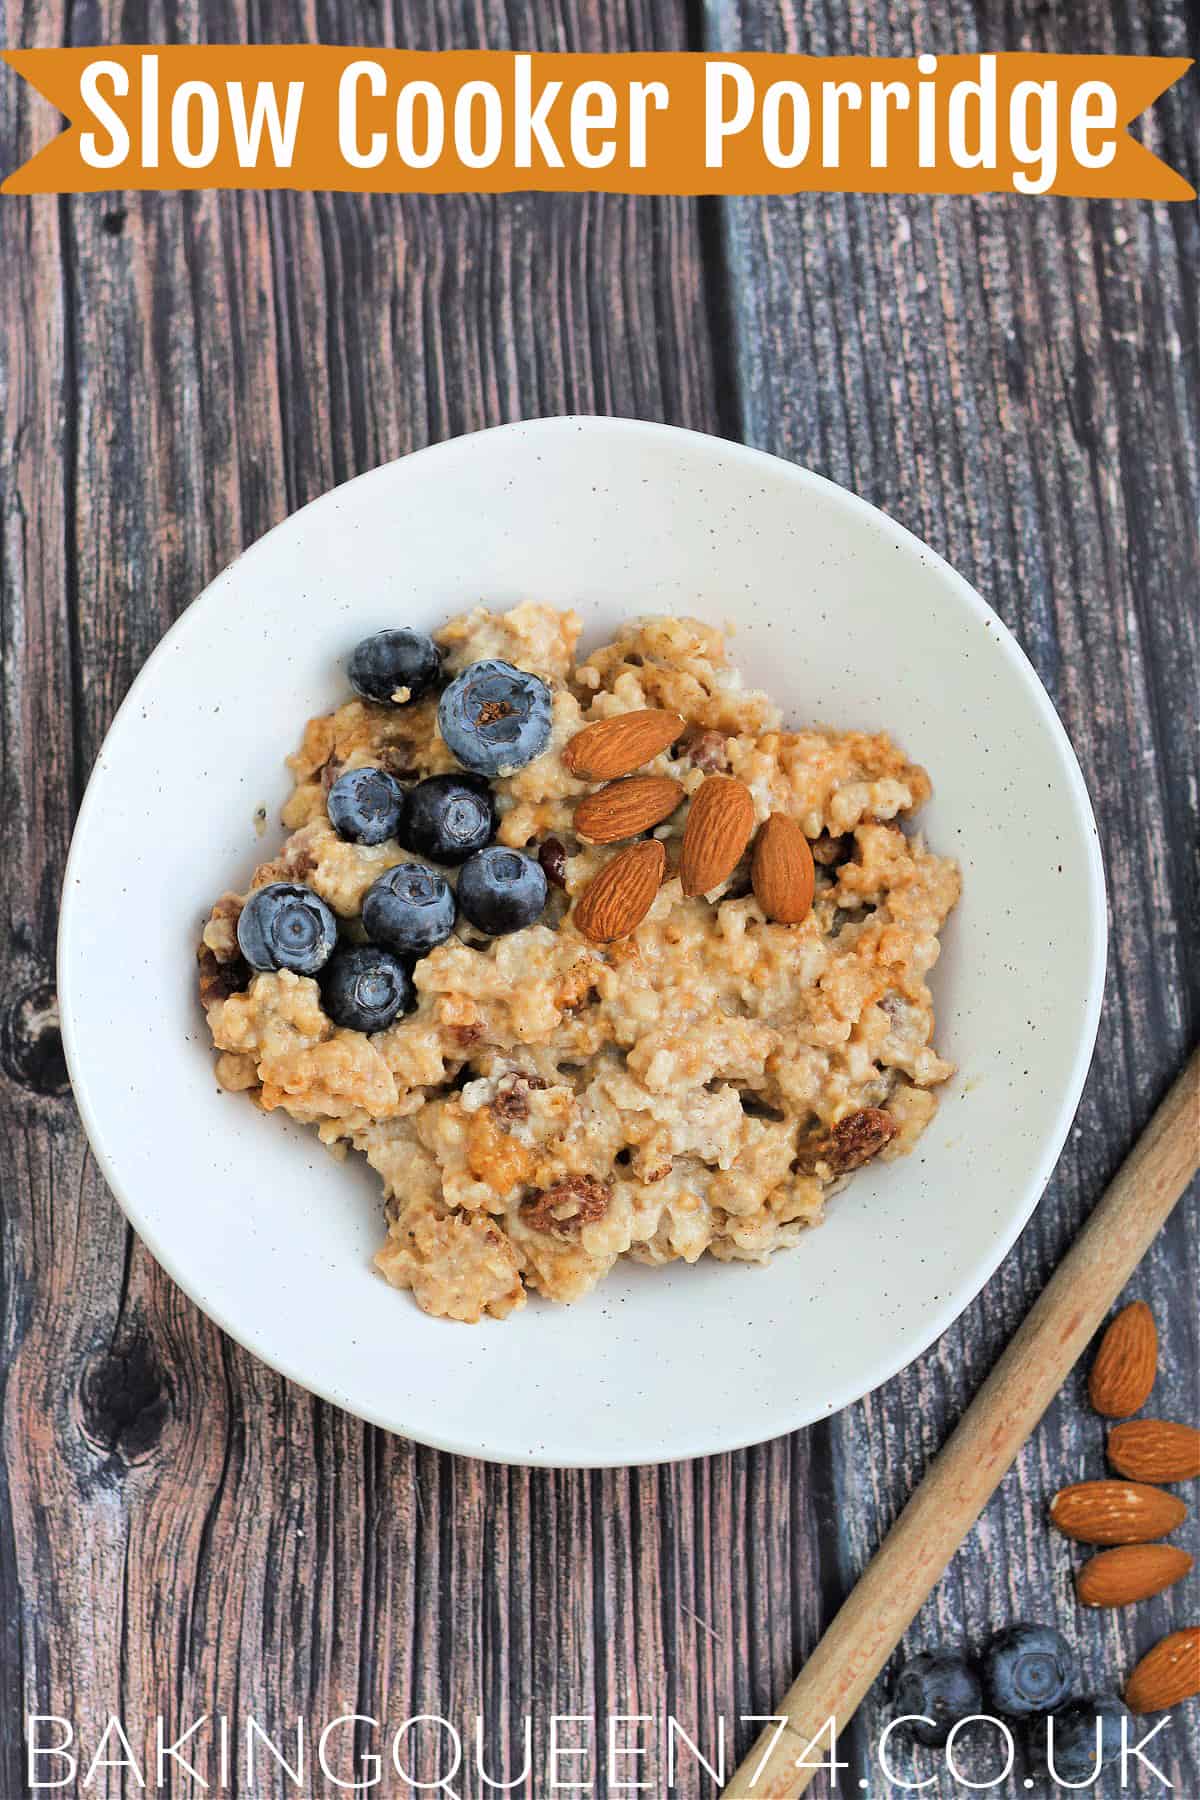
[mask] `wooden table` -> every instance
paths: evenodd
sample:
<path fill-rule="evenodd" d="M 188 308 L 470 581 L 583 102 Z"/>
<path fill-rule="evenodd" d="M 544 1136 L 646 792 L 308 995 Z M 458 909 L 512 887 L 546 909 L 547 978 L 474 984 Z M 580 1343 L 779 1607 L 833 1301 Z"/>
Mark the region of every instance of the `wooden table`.
<path fill-rule="evenodd" d="M 110 1713 L 130 1727 L 224 1713 L 235 1735 L 357 1711 L 397 1722 L 422 1711 L 484 1726 L 492 1773 L 517 1773 L 522 1715 L 532 1710 L 543 1754 L 550 1714 L 671 1713 L 713 1745 L 716 1718 L 767 1713 L 1159 1098 L 1195 1034 L 1200 954 L 1194 873 L 1197 782 L 1197 216 L 1194 207 L 1045 200 L 806 197 L 762 201 L 115 194 L 0 202 L 0 619 L 3 631 L 0 1159 L 5 1478 L 0 1501 L 0 1795 L 23 1794 L 23 1714 L 70 1716 L 89 1756 Z M 52 977 L 58 892 L 74 811 L 110 716 L 153 643 L 212 575 L 269 526 L 333 483 L 425 443 L 505 419 L 570 410 L 635 414 L 745 438 L 848 484 L 927 538 L 978 586 L 1021 637 L 1068 726 L 1097 806 L 1111 888 L 1113 946 L 1099 1047 L 1075 1128 L 1046 1199 L 1003 1268 L 955 1326 L 907 1372 L 826 1424 L 735 1456 L 629 1472 L 533 1474 L 449 1458 L 371 1429 L 289 1385 L 235 1347 L 179 1294 L 133 1237 L 91 1161 L 64 1076 Z M 892 52 L 1005 48 L 1187 52 L 1186 0 L 1049 8 L 1037 0 L 932 0 L 914 40 L 909 7 L 861 0 L 626 0 L 254 5 L 7 3 L 6 42 L 280 39 L 614 50 L 683 47 Z M 1089 1682 L 1108 1687 L 1160 1633 L 1197 1615 L 1195 1586 L 1118 1615 L 1081 1615 L 1070 1598 L 1070 1556 L 1042 1522 L 1047 1495 L 1065 1479 L 1102 1472 L 1102 1435 L 1073 1380 L 911 1632 L 910 1649 L 1021 1617 L 1059 1620 L 1075 1639 Z M 1162 1410 L 1197 1416 L 1197 1233 L 1185 1204 L 1134 1282 L 1163 1328 Z M 1145 130 L 1152 145 L 1197 181 L 1195 79 L 1160 102 Z M 52 131 L 49 113 L 4 71 L 1 162 L 12 168 Z M 1181 1797 L 1200 1793 L 1195 1709 L 1156 1748 Z M 856 1791 L 884 1715 L 880 1700 L 843 1739 L 844 1791 Z M 299 1790 L 267 1756 L 256 1792 L 336 1794 L 322 1778 Z M 130 1771 L 107 1768 L 91 1793 L 138 1793 Z M 601 1797 L 637 1770 L 592 1768 Z M 687 1763 L 675 1793 L 712 1794 Z M 757 1728 L 731 1729 L 731 1765 Z M 1165 1792 L 1145 1771 L 1130 1792 Z M 991 1792 L 1021 1795 L 1019 1772 Z"/>

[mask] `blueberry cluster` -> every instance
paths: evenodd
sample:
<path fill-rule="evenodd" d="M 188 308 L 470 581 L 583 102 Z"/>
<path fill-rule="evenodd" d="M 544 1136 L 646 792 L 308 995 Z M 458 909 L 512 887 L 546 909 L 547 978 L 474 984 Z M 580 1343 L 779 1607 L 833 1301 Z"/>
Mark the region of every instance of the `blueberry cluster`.
<path fill-rule="evenodd" d="M 412 964 L 450 936 L 459 914 L 481 932 L 494 937 L 521 929 L 542 915 L 548 892 L 546 874 L 534 857 L 493 844 L 498 817 L 488 778 L 520 768 L 544 751 L 551 732 L 551 693 L 540 677 L 489 658 L 471 665 L 445 687 L 438 705 L 438 723 L 443 739 L 466 773 L 431 776 L 407 788 L 383 768 L 363 767 L 344 772 L 331 786 L 326 802 L 331 825 L 344 841 L 369 846 L 393 840 L 424 861 L 398 863 L 378 878 L 364 896 L 361 921 L 368 943 L 339 946 L 336 916 L 323 899 L 304 885 L 275 881 L 250 895 L 238 920 L 238 942 L 245 960 L 257 971 L 287 970 L 321 978 L 323 1007 L 337 1025 L 366 1032 L 379 1031 L 416 1006 Z M 359 642 L 348 663 L 351 685 L 376 705 L 407 706 L 431 692 L 440 676 L 440 655 L 431 637 L 403 628 L 377 633 Z M 457 895 L 443 872 L 430 863 L 459 868 Z"/>
<path fill-rule="evenodd" d="M 1032 1765 L 1042 1774 L 1051 1774 L 1061 1782 L 1084 1782 L 1121 1752 L 1121 1720 L 1128 1714 L 1116 1696 L 1072 1694 L 1076 1672 L 1073 1652 L 1062 1634 L 1048 1625 L 1016 1624 L 995 1636 L 978 1662 L 957 1648 L 939 1648 L 914 1655 L 900 1671 L 893 1688 L 893 1716 L 909 1720 L 906 1729 L 917 1742 L 928 1747 L 944 1746 L 954 1725 L 974 1716 L 1001 1717 L 1027 1724 Z"/>

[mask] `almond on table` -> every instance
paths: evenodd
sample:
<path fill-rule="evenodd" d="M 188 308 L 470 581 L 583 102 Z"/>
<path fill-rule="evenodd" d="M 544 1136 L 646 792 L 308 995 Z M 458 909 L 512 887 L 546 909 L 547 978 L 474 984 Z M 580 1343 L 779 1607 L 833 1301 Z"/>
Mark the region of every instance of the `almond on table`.
<path fill-rule="evenodd" d="M 1134 1482 L 1111 1480 L 1094 1480 L 1065 1487 L 1054 1496 L 1050 1510 L 1051 1522 L 1068 1537 L 1087 1543 L 1119 1545 L 1143 1543 L 1163 1536 L 1181 1524 L 1187 1514 L 1187 1506 L 1177 1496 L 1157 1487 Z"/>
<path fill-rule="evenodd" d="M 1134 1419 L 1115 1426 L 1109 1433 L 1107 1445 L 1108 1461 L 1117 1472 L 1134 1480 L 1155 1483 L 1173 1483 L 1200 1478 L 1200 1430 L 1192 1426 L 1156 1419 Z"/>
<path fill-rule="evenodd" d="M 1139 1301 L 1126 1306 L 1111 1322 L 1103 1337 L 1089 1376 L 1088 1393 L 1094 1411 L 1109 1417 L 1125 1417 L 1139 1410 L 1148 1399 L 1156 1378 L 1158 1349 L 1157 1331 L 1150 1307 Z"/>
<path fill-rule="evenodd" d="M 1092 1607 L 1118 1607 L 1151 1597 L 1165 1590 L 1188 1574 L 1193 1566 L 1193 1558 L 1187 1551 L 1173 1545 L 1149 1543 L 1126 1545 L 1101 1552 L 1081 1567 L 1076 1576 L 1076 1592 L 1081 1605 Z"/>
<path fill-rule="evenodd" d="M 1166 1710 L 1200 1693 L 1200 1626 L 1190 1626 L 1166 1636 L 1138 1662 L 1123 1691 L 1125 1702 L 1131 1711 L 1139 1714 Z"/>

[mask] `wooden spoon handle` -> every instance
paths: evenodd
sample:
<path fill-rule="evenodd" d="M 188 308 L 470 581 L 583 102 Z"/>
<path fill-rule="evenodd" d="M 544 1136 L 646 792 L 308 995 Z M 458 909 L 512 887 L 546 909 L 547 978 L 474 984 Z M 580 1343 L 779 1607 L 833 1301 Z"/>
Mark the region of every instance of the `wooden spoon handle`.
<path fill-rule="evenodd" d="M 1200 1054 L 1197 1049 L 1165 1098 L 1075 1242 L 960 1421 L 775 1713 L 789 1722 L 770 1747 L 778 1726 L 769 1726 L 724 1791 L 725 1800 L 794 1800 L 806 1790 L 828 1746 L 828 1735 L 808 1753 L 812 1767 L 795 1766 L 831 1716 L 844 1728 L 1065 1379 L 1200 1165 Z"/>

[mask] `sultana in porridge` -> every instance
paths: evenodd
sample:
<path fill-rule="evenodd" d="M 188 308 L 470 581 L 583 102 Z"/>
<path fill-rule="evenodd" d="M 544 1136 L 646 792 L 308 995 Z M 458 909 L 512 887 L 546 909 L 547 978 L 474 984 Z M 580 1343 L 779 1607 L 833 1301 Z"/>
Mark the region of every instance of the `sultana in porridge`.
<path fill-rule="evenodd" d="M 905 1154 L 928 1123 L 951 1066 L 935 1052 L 928 973 L 939 953 L 938 934 L 959 893 L 959 871 L 906 826 L 930 792 L 929 778 L 884 735 L 784 729 L 767 695 L 743 688 L 716 629 L 688 618 L 638 618 L 580 663 L 576 615 L 529 602 L 501 615 L 477 608 L 435 634 L 381 633 L 356 649 L 349 671 L 359 697 L 308 723 L 295 755 L 283 850 L 256 871 L 247 894 L 219 898 L 202 933 L 199 983 L 224 1087 L 313 1126 L 331 1150 L 361 1152 L 383 1180 L 387 1233 L 376 1266 L 429 1313 L 465 1321 L 507 1316 L 533 1291 L 562 1302 L 585 1295 L 623 1255 L 654 1266 L 703 1256 L 760 1263 L 820 1220 L 826 1199 L 855 1167 Z"/>

